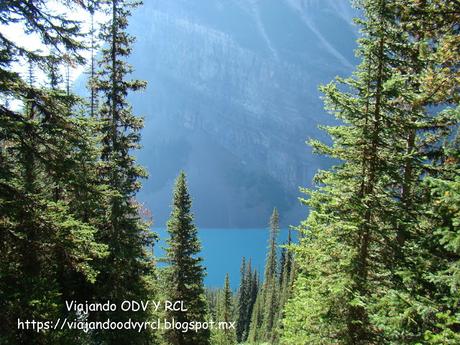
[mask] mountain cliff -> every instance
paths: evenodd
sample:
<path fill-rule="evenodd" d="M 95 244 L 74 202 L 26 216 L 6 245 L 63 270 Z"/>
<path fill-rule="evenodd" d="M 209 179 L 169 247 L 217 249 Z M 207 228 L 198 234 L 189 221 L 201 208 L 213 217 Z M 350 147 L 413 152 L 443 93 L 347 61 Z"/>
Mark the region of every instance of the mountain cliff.
<path fill-rule="evenodd" d="M 153 212 L 156 226 L 163 226 L 169 214 L 172 183 L 181 168 L 188 174 L 198 226 L 207 227 L 264 227 L 274 205 L 280 209 L 284 225 L 297 223 L 306 212 L 298 203 L 298 187 L 308 185 L 318 168 L 329 166 L 329 160 L 312 154 L 304 141 L 310 137 L 325 138 L 317 124 L 330 124 L 331 118 L 325 114 L 317 87 L 338 75 L 347 76 L 357 62 L 353 54 L 358 29 L 351 23 L 355 12 L 346 0 L 189 0 L 159 1 L 149 0 L 132 17 L 130 29 L 137 39 L 130 62 L 136 67 L 135 76 L 147 80 L 149 85 L 145 92 L 131 97 L 136 112 L 145 116 L 146 123 L 143 132 L 143 148 L 138 154 L 139 161 L 148 168 L 150 175 L 139 197 Z"/>

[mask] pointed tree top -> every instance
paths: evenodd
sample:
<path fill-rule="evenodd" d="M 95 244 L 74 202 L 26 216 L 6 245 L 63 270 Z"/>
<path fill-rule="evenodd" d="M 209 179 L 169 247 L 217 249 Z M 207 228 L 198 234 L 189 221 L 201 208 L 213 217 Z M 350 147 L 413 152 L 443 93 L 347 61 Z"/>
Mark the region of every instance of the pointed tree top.
<path fill-rule="evenodd" d="M 276 207 L 273 210 L 272 214 L 270 218 L 270 227 L 273 229 L 278 229 L 279 227 L 279 213 Z"/>

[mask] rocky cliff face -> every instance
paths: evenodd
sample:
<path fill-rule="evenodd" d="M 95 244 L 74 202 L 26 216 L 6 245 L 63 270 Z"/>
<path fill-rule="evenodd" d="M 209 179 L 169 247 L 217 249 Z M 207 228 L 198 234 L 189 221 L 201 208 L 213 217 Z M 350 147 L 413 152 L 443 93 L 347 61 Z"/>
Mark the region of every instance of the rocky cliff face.
<path fill-rule="evenodd" d="M 276 205 L 280 210 L 285 224 L 295 224 L 306 212 L 297 204 L 298 186 L 309 185 L 312 177 L 318 168 L 328 166 L 327 159 L 313 155 L 304 142 L 309 137 L 324 137 L 316 125 L 331 123 L 332 119 L 324 113 L 317 86 L 330 80 L 337 75 L 348 76 L 356 62 L 353 53 L 357 32 L 350 19 L 355 15 L 347 0 L 184 0 L 163 1 L 145 0 L 144 6 L 136 12 L 131 21 L 131 31 L 137 38 L 131 61 L 136 70 L 136 76 L 149 81 L 147 92 L 132 97 L 136 112 L 145 115 L 146 124 L 143 134 L 143 149 L 139 154 L 140 162 L 149 169 L 151 176 L 145 183 L 140 197 L 152 210 L 158 226 L 162 226 L 168 215 L 173 178 L 181 168 L 188 173 L 198 225 L 209 227 L 264 227 L 272 208 Z"/>

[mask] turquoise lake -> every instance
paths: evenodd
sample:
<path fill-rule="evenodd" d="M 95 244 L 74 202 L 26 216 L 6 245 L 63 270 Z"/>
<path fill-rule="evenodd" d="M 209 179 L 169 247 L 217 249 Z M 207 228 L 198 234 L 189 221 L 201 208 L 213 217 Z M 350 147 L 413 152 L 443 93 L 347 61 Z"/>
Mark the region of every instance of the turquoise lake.
<path fill-rule="evenodd" d="M 203 258 L 207 273 L 205 280 L 205 285 L 209 287 L 221 287 L 224 281 L 225 275 L 228 272 L 230 276 L 231 287 L 235 289 L 239 286 L 240 272 L 240 267 L 242 258 L 251 259 L 253 267 L 257 268 L 258 271 L 262 277 L 263 271 L 269 232 L 268 228 L 204 228 L 198 230 L 202 248 L 201 257 Z M 155 256 L 162 257 L 164 253 L 165 240 L 169 237 L 165 228 L 153 230 L 160 235 L 160 240 L 155 247 Z M 282 229 L 278 237 L 278 242 L 283 244 L 286 240 L 288 235 L 288 229 Z M 294 239 L 295 237 L 295 230 L 292 233 Z"/>

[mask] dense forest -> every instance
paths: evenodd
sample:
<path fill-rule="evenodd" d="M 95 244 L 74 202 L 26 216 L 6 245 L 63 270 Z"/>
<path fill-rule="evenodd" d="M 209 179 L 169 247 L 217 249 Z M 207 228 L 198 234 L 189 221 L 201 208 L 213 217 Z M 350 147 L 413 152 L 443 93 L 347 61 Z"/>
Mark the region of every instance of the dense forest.
<path fill-rule="evenodd" d="M 222 289 L 204 287 L 205 270 L 185 172 L 179 172 L 174 187 L 165 258 L 155 257 L 156 232 L 152 231 L 152 215 L 135 197 L 148 173 L 136 163 L 135 152 L 139 147 L 143 118 L 134 114 L 127 95 L 144 89 L 145 82 L 130 78 L 133 68 L 127 62 L 135 39 L 127 31 L 130 14 L 141 3 L 128 0 L 60 0 L 55 3 L 72 11 L 86 11 L 91 19 L 88 27 L 53 10 L 49 0 L 2 0 L 0 8 L 0 344 L 149 344 L 200 345 L 262 344 L 308 345 L 313 344 L 460 344 L 460 142 L 459 131 L 460 2 L 456 0 L 358 0 L 354 2 L 363 15 L 355 21 L 362 28 L 356 53 L 361 61 L 351 77 L 337 79 L 321 87 L 326 108 L 339 124 L 322 128 L 330 135 L 332 145 L 312 139 L 309 143 L 317 153 L 333 158 L 337 165 L 316 174 L 314 189 L 302 189 L 307 218 L 290 233 L 286 242 L 279 244 L 280 216 L 275 208 L 270 219 L 264 271 L 259 273 L 248 258 L 242 258 L 239 288 L 232 291 L 229 275 L 222 271 Z M 69 70 L 77 65 L 86 67 L 88 98 L 73 94 Z M 8 38 L 1 29 L 11 25 L 42 44 L 38 51 Z M 180 301 L 186 308 L 159 308 L 168 301 Z M 145 308 L 120 308 L 127 300 L 145 304 Z M 94 18 L 100 14 L 106 19 L 100 28 Z M 182 327 L 160 327 L 167 320 Z"/>

